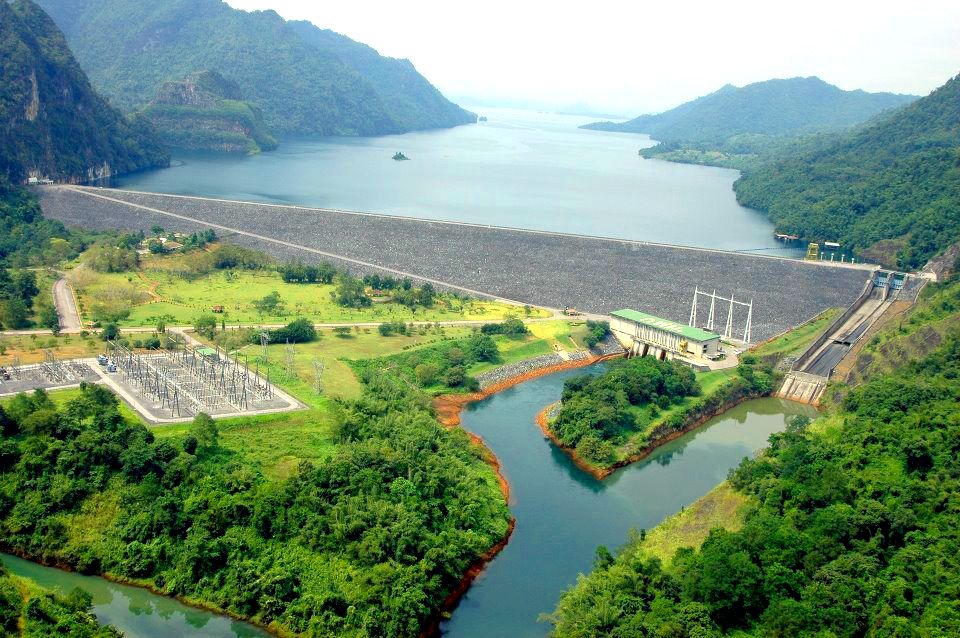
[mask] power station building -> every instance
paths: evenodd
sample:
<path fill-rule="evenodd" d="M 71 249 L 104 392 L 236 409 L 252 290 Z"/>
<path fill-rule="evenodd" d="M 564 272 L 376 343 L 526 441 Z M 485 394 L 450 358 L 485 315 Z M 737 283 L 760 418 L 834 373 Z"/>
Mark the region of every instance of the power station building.
<path fill-rule="evenodd" d="M 681 359 L 693 362 L 716 358 L 719 353 L 720 343 L 720 335 L 700 328 L 689 326 L 634 310 L 625 309 L 611 312 L 610 331 L 632 356 L 654 356 L 659 359 Z"/>

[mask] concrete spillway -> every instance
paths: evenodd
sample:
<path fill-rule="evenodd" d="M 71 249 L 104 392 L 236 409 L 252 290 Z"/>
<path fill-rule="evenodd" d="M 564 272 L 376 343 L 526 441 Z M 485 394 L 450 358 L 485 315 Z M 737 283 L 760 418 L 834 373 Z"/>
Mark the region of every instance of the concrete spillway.
<path fill-rule="evenodd" d="M 460 290 L 556 308 L 574 306 L 583 311 L 605 313 L 627 307 L 686 323 L 694 288 L 713 289 L 741 300 L 754 300 L 753 336 L 758 342 L 793 327 L 829 307 L 847 307 L 859 294 L 870 272 L 854 267 L 642 242 L 319 209 L 81 187 L 50 187 L 38 189 L 45 216 L 68 223 L 98 229 L 149 229 L 153 224 L 186 232 L 213 226 L 223 238 L 270 252 L 280 259 L 329 260 L 363 273 L 379 269 L 422 278 Z M 742 325 L 743 317 L 737 316 L 734 325 Z"/>

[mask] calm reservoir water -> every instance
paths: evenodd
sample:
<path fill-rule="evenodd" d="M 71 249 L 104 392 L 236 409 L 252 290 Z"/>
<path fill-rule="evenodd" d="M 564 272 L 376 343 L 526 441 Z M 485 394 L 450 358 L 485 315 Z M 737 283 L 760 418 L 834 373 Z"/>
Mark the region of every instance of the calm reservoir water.
<path fill-rule="evenodd" d="M 185 605 L 172 598 L 156 595 L 142 588 L 116 584 L 99 577 L 82 575 L 40 565 L 6 554 L 0 554 L 3 563 L 15 574 L 29 578 L 46 588 L 65 595 L 77 587 L 85 590 L 93 596 L 93 612 L 100 621 L 121 630 L 126 638 L 158 638 L 173 637 L 210 638 L 265 638 L 271 635 L 254 626 Z"/>
<path fill-rule="evenodd" d="M 770 398 L 743 403 L 696 431 L 662 447 L 646 460 L 623 469 L 601 483 L 579 469 L 544 437 L 534 422 L 537 412 L 560 397 L 564 380 L 583 371 L 571 370 L 532 380 L 469 407 L 463 417 L 463 427 L 481 436 L 499 459 L 512 490 L 510 507 L 518 523 L 509 544 L 474 583 L 442 630 L 448 637 L 463 638 L 500 636 L 541 637 L 548 633 L 551 625 L 537 621 L 538 614 L 552 612 L 561 592 L 573 584 L 578 574 L 590 571 L 596 546 L 603 544 L 612 549 L 622 545 L 630 528 L 649 528 L 696 500 L 726 478 L 728 471 L 765 444 L 770 434 L 783 430 L 790 415 L 816 413 L 810 407 Z M 66 593 L 78 586 L 92 593 L 97 618 L 122 630 L 128 638 L 187 636 L 194 638 L 248 638 L 268 635 L 253 626 L 190 607 L 139 588 L 114 584 L 101 578 L 70 573 L 0 554 L 2 559 L 14 573 L 31 578 L 43 586 Z M 602 364 L 587 371 L 600 371 Z"/>
<path fill-rule="evenodd" d="M 132 175 L 115 180 L 112 185 L 130 189 L 221 198 L 306 205 L 585 234 L 732 250 L 757 250 L 764 254 L 797 254 L 774 240 L 771 225 L 761 213 L 737 205 L 731 186 L 738 174 L 732 170 L 671 163 L 638 158 L 637 150 L 655 143 L 642 135 L 581 130 L 576 128 L 592 118 L 503 109 L 478 108 L 490 121 L 448 129 L 373 138 L 284 139 L 278 150 L 251 157 L 185 153 L 175 157 L 175 167 Z M 394 161 L 391 156 L 399 149 L 411 161 Z"/>
<path fill-rule="evenodd" d="M 475 582 L 443 628 L 445 636 L 460 638 L 503 636 L 518 638 L 546 636 L 551 625 L 536 620 L 539 614 L 552 612 L 562 591 L 575 583 L 578 573 L 590 572 L 596 546 L 603 544 L 612 550 L 625 542 L 630 528 L 652 528 L 663 519 L 687 506 L 725 479 L 729 470 L 766 444 L 769 435 L 784 429 L 789 415 L 816 413 L 811 407 L 774 398 L 745 402 L 696 431 L 660 448 L 645 461 L 626 467 L 600 483 L 579 469 L 543 436 L 533 419 L 544 406 L 559 399 L 564 380 L 582 371 L 569 371 L 526 382 L 472 406 L 463 414 L 463 427 L 481 436 L 499 459 L 512 489 L 510 508 L 518 523 L 510 542 Z"/>

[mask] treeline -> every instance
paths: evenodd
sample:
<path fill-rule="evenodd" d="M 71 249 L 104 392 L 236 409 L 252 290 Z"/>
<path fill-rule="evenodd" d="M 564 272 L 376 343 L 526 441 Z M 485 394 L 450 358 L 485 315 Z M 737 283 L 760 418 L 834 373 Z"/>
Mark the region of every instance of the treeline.
<path fill-rule="evenodd" d="M 40 560 L 64 562 L 84 572 L 112 574 L 148 582 L 164 593 L 188 597 L 287 632 L 318 635 L 416 637 L 472 562 L 504 536 L 509 516 L 495 476 L 462 430 L 444 430 L 433 417 L 428 400 L 394 376 L 369 369 L 362 399 L 339 406 L 333 419 L 337 448 L 321 463 L 302 462 L 288 479 L 269 480 L 240 453 L 222 448 L 214 421 L 202 414 L 184 435 L 157 437 L 142 424 L 126 422 L 119 413 L 117 399 L 103 387 L 83 384 L 79 396 L 58 410 L 42 392 L 17 398 L 0 413 L 0 538 L 6 548 Z M 84 512 L 102 512 L 93 520 Z"/>
<path fill-rule="evenodd" d="M 0 262 L 14 268 L 34 266 L 52 266 L 64 260 L 73 258 L 91 242 L 91 236 L 82 232 L 71 232 L 58 221 L 43 218 L 39 203 L 26 188 L 12 185 L 0 174 Z"/>
<path fill-rule="evenodd" d="M 287 283 L 322 284 L 336 284 L 336 289 L 330 294 L 333 301 L 342 307 L 359 308 L 370 307 L 374 301 L 373 297 L 388 295 L 391 302 L 414 308 L 418 306 L 428 308 L 433 306 L 437 294 L 432 284 L 426 282 L 416 287 L 410 278 L 397 278 L 375 274 L 369 274 L 359 278 L 352 276 L 347 270 L 341 269 L 326 261 L 316 264 L 305 264 L 301 262 L 287 262 L 277 268 L 282 280 Z"/>
<path fill-rule="evenodd" d="M 574 448 L 581 457 L 591 462 L 603 464 L 611 459 L 614 445 L 622 442 L 638 428 L 638 408 L 650 407 L 655 413 L 701 391 L 693 370 L 673 361 L 660 361 L 652 357 L 637 357 L 613 362 L 609 370 L 599 375 L 580 375 L 567 380 L 564 385 L 561 408 L 556 418 L 549 426 L 551 431 L 563 445 Z"/>
<path fill-rule="evenodd" d="M 24 270 L 10 272 L 0 263 L 0 327 L 8 329 L 22 329 L 31 326 L 31 318 L 34 311 L 35 299 L 39 293 L 36 271 Z M 58 321 L 55 309 L 48 303 L 42 309 L 41 321 L 45 324 L 51 323 L 50 309 L 52 309 L 52 320 L 57 327 Z"/>
<path fill-rule="evenodd" d="M 960 238 L 960 77 L 955 77 L 933 93 L 854 133 L 842 136 L 826 147 L 803 148 L 796 156 L 771 163 L 739 179 L 734 186 L 740 203 L 766 212 L 777 226 L 778 231 L 795 234 L 812 241 L 832 240 L 857 251 L 865 258 L 904 268 L 916 268 Z"/>
<path fill-rule="evenodd" d="M 43 637 L 59 635 L 74 638 L 119 638 L 123 635 L 114 628 L 100 625 L 90 611 L 92 604 L 92 597 L 81 589 L 75 589 L 65 597 L 43 590 L 31 582 L 15 576 L 0 562 L 0 635 L 9 636 Z"/>
<path fill-rule="evenodd" d="M 410 351 L 384 357 L 349 362 L 361 379 L 386 371 L 404 381 L 435 393 L 473 391 L 479 388 L 477 381 L 466 372 L 469 367 L 480 362 L 497 363 L 500 359 L 499 348 L 490 335 L 478 331 L 466 339 L 451 339 L 433 346 L 421 347 Z"/>
<path fill-rule="evenodd" d="M 960 397 L 960 336 L 954 330 L 927 358 L 899 365 L 895 373 L 877 377 L 850 391 L 825 426 L 810 428 L 805 417 L 796 418 L 784 433 L 771 436 L 769 450 L 757 458 L 747 459 L 729 477 L 735 488 L 754 497 L 740 532 L 713 530 L 700 550 L 680 549 L 668 565 L 642 554 L 642 533 L 613 561 L 601 555 L 593 573 L 564 594 L 552 619 L 555 638 L 661 636 L 696 636 L 705 638 L 740 635 L 785 636 L 946 636 L 958 633 L 957 589 L 960 584 L 960 538 L 956 512 L 960 481 L 958 401 Z"/>

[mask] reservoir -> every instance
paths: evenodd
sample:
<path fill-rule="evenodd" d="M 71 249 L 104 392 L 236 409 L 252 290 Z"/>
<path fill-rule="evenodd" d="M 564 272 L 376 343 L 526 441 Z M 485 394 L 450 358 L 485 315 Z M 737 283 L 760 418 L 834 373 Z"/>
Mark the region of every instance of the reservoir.
<path fill-rule="evenodd" d="M 509 543 L 472 585 L 442 630 L 450 638 L 505 636 L 528 638 L 546 636 L 552 626 L 537 620 L 539 614 L 552 612 L 562 592 L 574 584 L 578 574 L 591 571 L 596 547 L 602 544 L 613 550 L 626 542 L 629 529 L 648 529 L 698 499 L 727 477 L 728 471 L 766 445 L 769 436 L 784 429 L 790 416 L 797 414 L 816 415 L 812 407 L 771 398 L 746 402 L 717 417 L 696 431 L 663 446 L 645 460 L 622 469 L 602 482 L 579 470 L 564 453 L 550 443 L 535 424 L 535 415 L 545 406 L 559 399 L 565 379 L 584 372 L 572 370 L 528 381 L 468 407 L 462 417 L 462 427 L 482 437 L 500 461 L 503 472 L 511 486 L 511 511 L 516 519 L 516 527 Z"/>
<path fill-rule="evenodd" d="M 176 154 L 172 167 L 116 178 L 110 185 L 135 190 L 331 208 L 601 236 L 720 249 L 797 256 L 773 238 L 773 226 L 762 213 L 737 205 L 731 186 L 739 174 L 733 170 L 642 159 L 637 150 L 656 143 L 643 135 L 582 130 L 577 128 L 592 118 L 503 109 L 477 108 L 490 121 L 453 128 L 372 138 L 283 139 L 278 150 L 250 157 L 208 153 Z M 401 150 L 411 161 L 394 161 L 391 156 Z"/>

